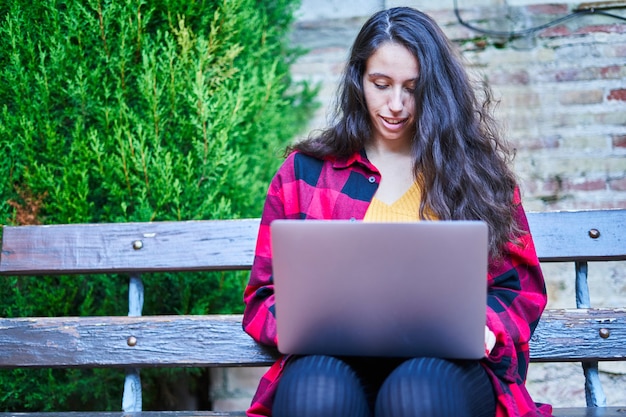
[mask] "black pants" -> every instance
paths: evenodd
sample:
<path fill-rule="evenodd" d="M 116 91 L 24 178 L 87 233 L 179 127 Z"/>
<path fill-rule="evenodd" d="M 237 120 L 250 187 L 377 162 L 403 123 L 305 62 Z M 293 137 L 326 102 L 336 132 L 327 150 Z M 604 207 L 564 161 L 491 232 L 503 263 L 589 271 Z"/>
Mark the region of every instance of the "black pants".
<path fill-rule="evenodd" d="M 489 377 L 477 361 L 452 361 L 434 358 L 421 358 L 401 359 L 316 356 L 305 356 L 292 359 L 287 363 L 274 400 L 273 413 L 274 417 L 422 417 L 493 417 L 495 413 L 495 397 Z"/>

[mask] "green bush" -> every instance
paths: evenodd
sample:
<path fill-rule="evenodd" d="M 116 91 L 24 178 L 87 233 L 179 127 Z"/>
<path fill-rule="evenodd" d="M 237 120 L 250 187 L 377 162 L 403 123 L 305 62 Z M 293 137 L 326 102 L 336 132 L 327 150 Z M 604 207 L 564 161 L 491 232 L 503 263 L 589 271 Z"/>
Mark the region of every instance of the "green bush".
<path fill-rule="evenodd" d="M 0 3 L 0 166 L 0 223 L 13 224 L 152 221 L 258 217 L 267 185 L 279 162 L 278 153 L 304 126 L 314 106 L 314 88 L 290 80 L 289 65 L 299 55 L 286 41 L 296 5 L 293 0 L 117 0 L 39 0 L 35 1 L 9 0 Z M 127 313 L 127 277 L 5 277 L 0 279 L 0 316 L 61 315 L 123 315 Z M 123 374 L 113 371 L 18 370 L 0 372 L 0 411 L 84 409 L 120 410 Z M 241 312 L 241 293 L 246 273 L 196 274 L 153 274 L 144 276 L 146 291 L 144 314 Z M 159 371 L 149 371 L 143 381 L 147 385 L 158 385 Z M 144 409 L 159 407 L 158 400 L 144 399 Z"/>

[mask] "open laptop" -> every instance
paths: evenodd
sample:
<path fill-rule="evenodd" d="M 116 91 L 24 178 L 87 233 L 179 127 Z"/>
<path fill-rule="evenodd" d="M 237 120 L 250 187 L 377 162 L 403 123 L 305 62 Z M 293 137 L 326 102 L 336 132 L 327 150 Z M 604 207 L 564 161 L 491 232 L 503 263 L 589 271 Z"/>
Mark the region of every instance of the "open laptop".
<path fill-rule="evenodd" d="M 271 234 L 278 340 L 278 348 L 282 353 L 402 357 L 428 356 L 463 359 L 478 359 L 484 356 L 484 329 L 486 317 L 488 242 L 488 229 L 486 223 L 475 221 L 426 221 L 407 223 L 383 223 L 335 220 L 277 220 L 271 223 Z"/>

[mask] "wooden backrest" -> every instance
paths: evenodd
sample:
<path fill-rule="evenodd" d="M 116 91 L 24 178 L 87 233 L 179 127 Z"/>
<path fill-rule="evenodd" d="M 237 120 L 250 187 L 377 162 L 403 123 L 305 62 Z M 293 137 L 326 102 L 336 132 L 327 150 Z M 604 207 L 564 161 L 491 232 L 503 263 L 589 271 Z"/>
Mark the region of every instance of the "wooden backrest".
<path fill-rule="evenodd" d="M 34 367 L 65 366 L 76 367 L 121 366 L 259 366 L 271 363 L 277 352 L 257 345 L 241 329 L 241 316 L 200 316 L 41 318 L 0 319 L 0 367 Z M 249 269 L 252 263 L 259 219 L 240 220 L 4 227 L 0 272 L 5 275 L 24 274 L 28 275 L 125 272 L 131 273 L 167 271 Z M 535 361 L 622 360 L 626 358 L 626 345 L 618 341 L 626 339 L 626 310 L 620 309 L 547 310 L 532 341 L 531 357 Z M 626 209 L 596 211 L 532 213 L 528 215 L 538 253 L 542 261 L 626 260 Z"/>
<path fill-rule="evenodd" d="M 259 219 L 240 220 L 163 222 L 143 223 L 87 224 L 4 227 L 0 260 L 0 274 L 9 275 L 19 274 L 23 275 L 130 272 L 249 269 L 252 263 Z M 542 262 L 573 261 L 626 260 L 626 209 L 565 212 L 529 212 L 528 218 L 539 258 Z"/>
<path fill-rule="evenodd" d="M 130 273 L 201 270 L 226 270 L 249 269 L 252 263 L 259 221 L 258 219 L 240 220 L 89 224 L 3 227 L 2 254 L 0 258 L 0 274 L 42 275 L 47 274 L 105 273 Z"/>

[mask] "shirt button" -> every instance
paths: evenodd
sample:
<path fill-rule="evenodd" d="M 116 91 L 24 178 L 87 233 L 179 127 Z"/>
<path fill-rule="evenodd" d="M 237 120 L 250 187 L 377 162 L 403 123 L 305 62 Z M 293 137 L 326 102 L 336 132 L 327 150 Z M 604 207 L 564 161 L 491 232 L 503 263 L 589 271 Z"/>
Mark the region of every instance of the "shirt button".
<path fill-rule="evenodd" d="M 370 183 L 374 183 L 376 182 L 376 178 L 374 176 L 370 176 L 368 179 L 368 180 Z"/>

